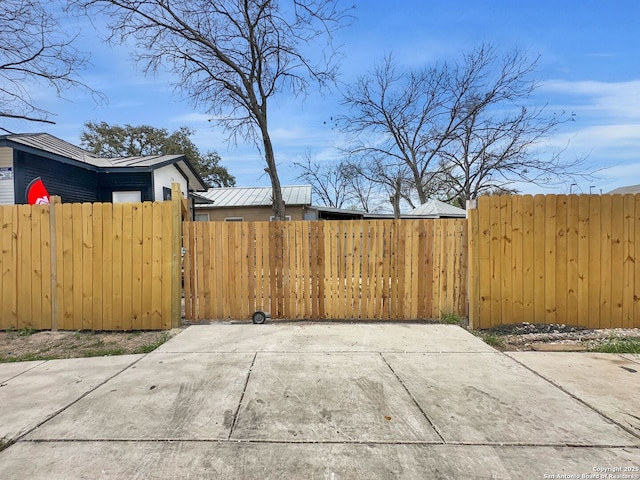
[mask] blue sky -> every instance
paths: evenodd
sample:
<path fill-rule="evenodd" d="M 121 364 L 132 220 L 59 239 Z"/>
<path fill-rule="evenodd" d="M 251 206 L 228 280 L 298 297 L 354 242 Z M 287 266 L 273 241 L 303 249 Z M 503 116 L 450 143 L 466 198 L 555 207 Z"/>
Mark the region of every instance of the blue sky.
<path fill-rule="evenodd" d="M 453 61 L 483 43 L 491 43 L 501 52 L 518 48 L 540 56 L 537 78 L 541 84 L 532 101 L 555 111 L 567 110 L 576 113 L 576 121 L 564 125 L 549 141 L 551 146 L 568 147 L 563 154 L 570 159 L 587 156 L 589 168 L 600 170 L 597 179 L 570 186 L 573 192 L 606 192 L 619 186 L 640 183 L 640 2 L 632 0 L 603 2 L 586 0 L 434 1 L 408 0 L 393 2 L 386 0 L 355 0 L 354 24 L 337 34 L 344 58 L 339 81 L 348 83 L 368 71 L 387 54 L 393 54 L 397 61 L 409 68 L 424 66 L 441 60 Z M 92 54 L 92 65 L 83 72 L 82 80 L 108 97 L 108 104 L 98 106 L 87 93 L 79 90 L 66 92 L 64 101 L 44 89 L 33 90 L 42 107 L 56 113 L 54 126 L 2 119 L 0 125 L 14 132 L 47 132 L 77 144 L 84 122 L 105 121 L 116 124 L 146 124 L 173 130 L 185 125 L 197 131 L 193 139 L 202 151 L 217 150 L 239 186 L 269 185 L 260 154 L 251 144 L 227 144 L 223 131 L 171 90 L 169 73 L 145 77 L 131 61 L 127 47 L 109 47 L 99 39 L 99 34 L 87 28 L 81 32 L 79 48 Z M 281 96 L 272 101 L 270 123 L 282 184 L 300 184 L 292 164 L 310 154 L 317 161 L 336 160 L 342 136 L 330 127 L 329 118 L 341 113 L 339 94 L 335 89 L 323 95 L 312 91 L 305 101 Z M 525 193 L 569 193 L 569 185 L 549 188 L 521 185 Z"/>

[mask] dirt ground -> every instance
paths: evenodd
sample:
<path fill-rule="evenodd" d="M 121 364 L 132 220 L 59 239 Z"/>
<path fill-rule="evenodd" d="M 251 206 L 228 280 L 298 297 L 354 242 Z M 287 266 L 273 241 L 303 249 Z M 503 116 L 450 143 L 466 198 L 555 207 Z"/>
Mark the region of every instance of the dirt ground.
<path fill-rule="evenodd" d="M 589 329 L 561 324 L 536 324 L 523 323 L 511 325 L 505 325 L 486 331 L 474 332 L 490 344 L 496 341 L 495 348 L 505 351 L 589 351 L 597 349 L 600 345 L 612 339 L 631 339 L 640 340 L 640 328 Z"/>
<path fill-rule="evenodd" d="M 27 329 L 4 332 L 0 332 L 0 362 L 5 362 L 49 359 L 129 354 L 138 353 L 149 353 L 183 329 L 176 329 L 165 331 L 126 332 L 50 331 L 34 332 Z"/>
<path fill-rule="evenodd" d="M 51 331 L 35 332 L 28 329 L 0 332 L 0 363 L 5 362 L 112 355 L 148 353 L 184 329 L 179 328 L 166 331 L 125 332 Z M 562 325 L 532 324 L 516 324 L 496 328 L 489 331 L 479 331 L 473 332 L 499 350 L 508 351 L 586 351 L 595 349 L 599 344 L 611 338 L 633 338 L 640 339 L 640 329 L 604 329 L 594 330 Z"/>

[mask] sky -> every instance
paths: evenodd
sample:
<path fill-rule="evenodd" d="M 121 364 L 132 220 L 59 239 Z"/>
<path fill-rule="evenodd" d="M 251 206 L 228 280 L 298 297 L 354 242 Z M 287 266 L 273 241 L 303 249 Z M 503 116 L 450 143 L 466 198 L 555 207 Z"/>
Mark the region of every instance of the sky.
<path fill-rule="evenodd" d="M 344 6 L 355 4 L 353 23 L 339 32 L 336 39 L 342 46 L 341 83 L 348 84 L 369 71 L 388 54 L 392 54 L 402 67 L 419 68 L 443 61 L 454 61 L 484 43 L 491 43 L 498 51 L 525 50 L 532 56 L 540 55 L 536 77 L 540 84 L 530 102 L 537 105 L 546 105 L 549 112 L 565 111 L 575 113 L 575 121 L 563 125 L 548 141 L 552 147 L 563 148 L 567 160 L 586 158 L 586 169 L 597 172 L 597 178 L 556 186 L 517 185 L 523 193 L 605 193 L 620 186 L 640 184 L 640 3 L 636 0 L 536 0 L 485 0 L 481 1 L 443 0 L 358 0 L 344 2 Z M 86 20 L 70 20 L 69 28 L 78 30 L 78 48 L 91 54 L 91 64 L 82 73 L 81 80 L 106 96 L 109 102 L 97 104 L 87 92 L 80 90 L 66 91 L 62 100 L 43 87 L 34 90 L 33 97 L 40 106 L 54 113 L 55 126 L 15 120 L 0 120 L 0 126 L 16 133 L 46 132 L 78 145 L 84 123 L 105 121 L 112 124 L 149 125 L 173 131 L 185 125 L 196 131 L 192 139 L 202 152 L 216 150 L 222 158 L 222 163 L 236 179 L 237 186 L 269 186 L 269 179 L 264 172 L 264 161 L 253 144 L 227 143 L 225 133 L 203 113 L 173 91 L 170 72 L 145 76 L 131 60 L 129 46 L 111 47 L 101 39 L 105 33 L 92 30 Z M 274 98 L 270 107 L 270 125 L 281 182 L 285 185 L 301 184 L 292 163 L 303 161 L 308 156 L 319 162 L 338 160 L 342 134 L 331 127 L 331 118 L 343 113 L 338 87 L 324 93 L 312 90 L 304 100 L 283 95 Z"/>

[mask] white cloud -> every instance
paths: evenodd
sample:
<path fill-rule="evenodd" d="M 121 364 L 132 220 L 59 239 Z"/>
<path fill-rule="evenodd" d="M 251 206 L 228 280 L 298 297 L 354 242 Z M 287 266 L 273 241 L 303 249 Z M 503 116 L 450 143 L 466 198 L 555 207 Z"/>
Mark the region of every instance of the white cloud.
<path fill-rule="evenodd" d="M 619 122 L 623 119 L 640 119 L 640 80 L 617 82 L 578 81 L 574 82 L 561 80 L 550 80 L 542 83 L 539 92 L 554 95 L 551 101 L 554 109 L 560 108 L 578 113 L 577 121 L 597 115 L 601 120 L 614 118 Z"/>

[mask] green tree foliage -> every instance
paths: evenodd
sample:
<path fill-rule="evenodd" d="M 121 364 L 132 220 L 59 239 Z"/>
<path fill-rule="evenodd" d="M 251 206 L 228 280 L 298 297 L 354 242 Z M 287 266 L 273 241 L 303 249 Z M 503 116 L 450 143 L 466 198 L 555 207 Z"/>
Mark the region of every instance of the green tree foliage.
<path fill-rule="evenodd" d="M 111 125 L 105 122 L 96 123 L 88 121 L 81 136 L 81 145 L 96 154 L 107 157 L 157 155 L 161 154 L 168 155 L 183 154 L 195 169 L 210 186 L 217 187 L 228 187 L 235 186 L 235 177 L 228 172 L 226 168 L 220 165 L 221 157 L 215 151 L 202 154 L 190 138 L 195 132 L 187 127 L 183 127 L 171 133 L 167 130 L 146 125 L 137 126 L 125 125 Z"/>

